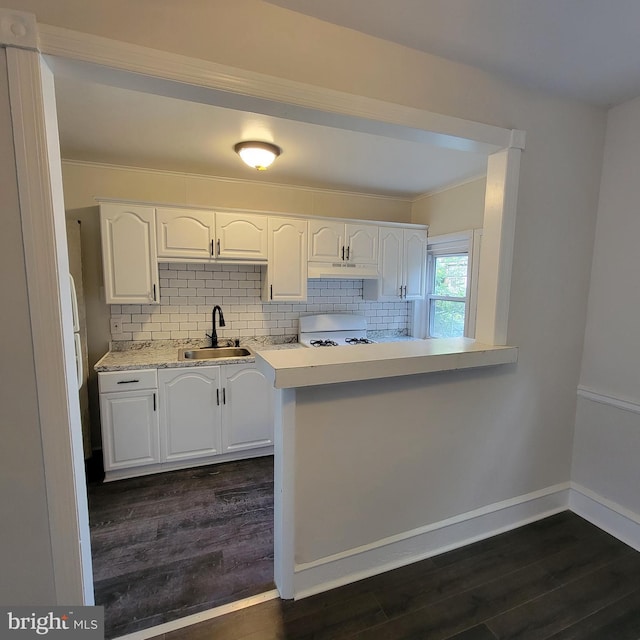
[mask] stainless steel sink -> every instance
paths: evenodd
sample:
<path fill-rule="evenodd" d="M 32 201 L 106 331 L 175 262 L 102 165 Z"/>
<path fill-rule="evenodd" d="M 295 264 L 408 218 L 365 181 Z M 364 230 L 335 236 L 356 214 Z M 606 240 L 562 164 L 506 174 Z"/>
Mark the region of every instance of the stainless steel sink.
<path fill-rule="evenodd" d="M 180 349 L 178 354 L 179 360 L 211 360 L 252 356 L 254 355 L 252 351 L 247 348 L 241 347 L 220 347 L 218 348 Z"/>

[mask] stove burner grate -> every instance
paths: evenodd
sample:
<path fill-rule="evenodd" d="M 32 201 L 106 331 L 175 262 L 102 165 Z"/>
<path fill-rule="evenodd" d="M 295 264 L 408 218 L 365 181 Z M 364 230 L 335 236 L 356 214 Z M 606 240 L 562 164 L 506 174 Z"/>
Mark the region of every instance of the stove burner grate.
<path fill-rule="evenodd" d="M 369 339 L 364 337 L 359 337 L 361 338 L 346 338 L 345 341 L 346 343 L 351 345 L 356 344 L 373 344 L 373 341 Z"/>
<path fill-rule="evenodd" d="M 326 339 L 322 340 L 311 340 L 310 342 L 311 346 L 316 347 L 323 347 L 338 346 L 338 344 L 334 341 L 329 339 Z"/>

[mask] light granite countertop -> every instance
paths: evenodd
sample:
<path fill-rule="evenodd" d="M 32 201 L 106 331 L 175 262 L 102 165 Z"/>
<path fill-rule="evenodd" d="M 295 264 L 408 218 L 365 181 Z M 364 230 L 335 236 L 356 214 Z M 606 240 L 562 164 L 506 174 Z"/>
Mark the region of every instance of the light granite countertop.
<path fill-rule="evenodd" d="M 170 340 L 119 342 L 112 343 L 111 350 L 102 357 L 94 366 L 95 372 L 123 371 L 139 369 L 210 366 L 253 363 L 257 352 L 264 351 L 288 350 L 306 348 L 297 342 L 290 342 L 274 344 L 259 338 L 248 338 L 240 340 L 240 346 L 245 347 L 252 351 L 252 355 L 208 360 L 180 360 L 178 355 L 181 348 L 190 348 L 195 349 L 207 346 L 203 341 L 195 340 Z M 373 338 L 379 342 L 403 342 L 414 341 L 419 339 L 406 336 L 381 336 L 377 335 Z"/>
<path fill-rule="evenodd" d="M 242 347 L 247 347 L 253 355 L 209 360 L 179 360 L 179 352 L 180 348 L 202 348 L 203 345 L 180 341 L 154 341 L 116 345 L 95 364 L 94 368 L 95 372 L 122 371 L 138 369 L 212 366 L 234 364 L 245 364 L 255 362 L 255 353 L 264 350 L 280 350 L 304 348 L 296 342 L 291 343 L 271 344 L 249 340 L 240 342 Z"/>

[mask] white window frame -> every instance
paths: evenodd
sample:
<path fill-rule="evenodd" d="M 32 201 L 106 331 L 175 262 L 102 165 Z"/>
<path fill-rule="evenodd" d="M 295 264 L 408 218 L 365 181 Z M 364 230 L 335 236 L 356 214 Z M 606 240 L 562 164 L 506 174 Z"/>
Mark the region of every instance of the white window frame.
<path fill-rule="evenodd" d="M 464 337 L 475 338 L 478 294 L 478 279 L 482 233 L 482 228 L 459 232 L 428 237 L 427 250 L 427 294 L 424 302 L 415 302 L 414 313 L 414 329 L 412 333 L 415 337 L 430 338 L 430 303 L 432 299 L 446 299 L 441 296 L 432 296 L 434 256 L 468 254 L 467 290 L 465 298 L 449 298 L 453 300 L 465 301 L 465 316 Z"/>

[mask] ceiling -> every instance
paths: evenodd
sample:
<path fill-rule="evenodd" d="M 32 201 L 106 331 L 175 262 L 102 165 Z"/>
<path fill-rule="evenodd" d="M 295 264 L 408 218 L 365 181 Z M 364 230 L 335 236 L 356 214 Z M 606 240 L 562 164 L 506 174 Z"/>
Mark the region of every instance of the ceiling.
<path fill-rule="evenodd" d="M 640 6 L 638 0 L 324 0 L 265 0 L 272 4 L 409 47 L 483 69 L 520 85 L 561 95 L 600 106 L 611 106 L 640 95 L 640 48 L 639 44 Z"/>
<path fill-rule="evenodd" d="M 600 106 L 611 106 L 640 95 L 640 49 L 639 45 L 640 2 L 635 0 L 482 0 L 330 0 L 265 0 L 270 3 L 415 49 L 474 66 L 525 86 L 551 92 Z"/>
<path fill-rule="evenodd" d="M 182 99 L 180 95 L 165 95 L 133 85 L 96 82 L 96 74 L 67 72 L 55 75 L 62 155 L 67 159 L 93 161 L 286 184 L 344 190 L 411 198 L 485 173 L 486 154 L 439 147 L 426 141 L 310 123 L 253 110 Z M 640 95 L 640 48 L 638 44 L 639 0 L 411 0 L 393 0 L 393 11 L 389 11 L 390 0 L 266 0 L 272 4 L 397 43 L 481 68 L 518 84 L 605 107 Z M 273 141 L 284 151 L 268 172 L 259 173 L 246 168 L 233 151 L 234 143 L 249 139 Z"/>
<path fill-rule="evenodd" d="M 296 185 L 353 191 L 409 198 L 486 173 L 486 154 L 440 147 L 425 142 L 360 132 L 223 107 L 93 82 L 67 71 L 56 75 L 56 95 L 62 156 L 67 159 L 115 164 Z M 258 172 L 245 166 L 233 150 L 235 143 L 243 140 L 260 140 L 273 142 L 282 148 L 282 154 L 267 172 Z"/>

